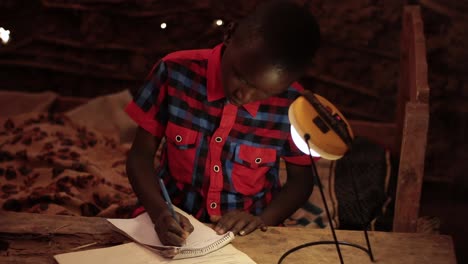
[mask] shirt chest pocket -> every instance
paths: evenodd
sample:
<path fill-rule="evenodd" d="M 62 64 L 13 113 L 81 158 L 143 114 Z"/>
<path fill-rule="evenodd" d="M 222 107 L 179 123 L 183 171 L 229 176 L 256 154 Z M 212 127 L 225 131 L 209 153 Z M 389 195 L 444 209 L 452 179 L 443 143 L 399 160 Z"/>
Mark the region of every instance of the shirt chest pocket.
<path fill-rule="evenodd" d="M 196 156 L 196 149 L 199 139 L 199 132 L 191 129 L 176 125 L 172 123 L 168 123 L 166 130 L 167 152 L 167 159 L 169 172 L 177 181 L 191 184 L 194 165 L 194 161 Z"/>
<path fill-rule="evenodd" d="M 276 164 L 277 158 L 275 149 L 269 148 L 261 148 L 244 145 L 240 145 L 236 147 L 233 164 L 232 177 L 233 184 L 237 192 L 247 195 L 254 195 L 261 191 L 267 184 L 266 174 L 270 169 L 270 168 Z"/>

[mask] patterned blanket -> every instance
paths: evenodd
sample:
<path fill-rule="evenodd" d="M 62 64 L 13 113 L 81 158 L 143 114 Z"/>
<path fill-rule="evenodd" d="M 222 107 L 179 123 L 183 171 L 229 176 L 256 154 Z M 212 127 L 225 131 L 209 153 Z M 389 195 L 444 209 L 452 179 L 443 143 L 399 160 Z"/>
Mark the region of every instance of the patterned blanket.
<path fill-rule="evenodd" d="M 7 118 L 0 118 L 0 204 L 3 210 L 52 214 L 57 214 L 110 217 L 127 217 L 133 209 L 136 199 L 125 174 L 125 155 L 127 148 L 117 144 L 113 138 L 105 136 L 86 127 L 77 125 L 64 116 L 44 113 L 30 113 Z"/>

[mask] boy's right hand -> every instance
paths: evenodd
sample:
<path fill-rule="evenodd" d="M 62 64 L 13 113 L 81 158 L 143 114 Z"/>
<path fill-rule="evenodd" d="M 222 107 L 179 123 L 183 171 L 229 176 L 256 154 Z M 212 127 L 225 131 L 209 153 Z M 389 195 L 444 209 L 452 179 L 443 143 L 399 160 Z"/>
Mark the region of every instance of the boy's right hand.
<path fill-rule="evenodd" d="M 155 229 L 161 242 L 163 245 L 178 246 L 182 246 L 189 235 L 193 232 L 194 228 L 188 219 L 184 216 L 176 212 L 178 214 L 179 222 L 177 222 L 169 212 L 163 212 L 158 217 L 155 222 Z"/>

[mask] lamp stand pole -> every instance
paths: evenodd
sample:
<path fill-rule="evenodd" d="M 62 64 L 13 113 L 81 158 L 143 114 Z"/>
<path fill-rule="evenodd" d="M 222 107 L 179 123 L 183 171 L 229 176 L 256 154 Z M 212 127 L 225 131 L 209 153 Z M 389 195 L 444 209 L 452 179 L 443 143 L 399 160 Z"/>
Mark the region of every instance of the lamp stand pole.
<path fill-rule="evenodd" d="M 344 264 L 344 262 L 340 247 L 340 244 L 354 247 L 362 250 L 368 254 L 372 262 L 375 262 L 370 243 L 367 231 L 367 226 L 369 225 L 363 223 L 363 229 L 365 236 L 367 248 L 361 246 L 356 244 L 340 241 L 338 241 L 333 223 L 331 217 L 331 216 L 326 200 L 316 165 L 311 152 L 309 152 L 309 156 L 311 160 L 311 168 L 314 179 L 318 185 L 322 200 L 325 207 L 326 212 L 333 237 L 333 241 L 324 241 L 312 242 L 301 245 L 291 249 L 282 255 L 277 264 L 279 264 L 290 254 L 298 250 L 309 246 L 329 244 L 335 244 L 340 261 L 340 264 Z M 362 210 L 362 205 L 361 205 L 357 191 L 357 187 L 353 177 L 352 179 L 354 192 L 358 203 L 358 207 Z M 308 141 L 310 140 L 310 135 L 305 133 L 304 138 L 309 147 Z"/>
<path fill-rule="evenodd" d="M 331 216 L 326 200 L 322 186 L 322 184 L 319 176 L 318 173 L 315 162 L 313 158 L 312 153 L 308 153 L 311 161 L 311 167 L 315 180 L 318 185 L 323 203 L 324 204 L 327 216 L 332 233 L 335 244 L 340 261 L 341 264 L 343 264 L 344 263 L 342 255 L 339 244 L 334 227 Z M 309 146 L 308 142 L 310 138 L 309 134 L 304 135 L 307 145 Z"/>

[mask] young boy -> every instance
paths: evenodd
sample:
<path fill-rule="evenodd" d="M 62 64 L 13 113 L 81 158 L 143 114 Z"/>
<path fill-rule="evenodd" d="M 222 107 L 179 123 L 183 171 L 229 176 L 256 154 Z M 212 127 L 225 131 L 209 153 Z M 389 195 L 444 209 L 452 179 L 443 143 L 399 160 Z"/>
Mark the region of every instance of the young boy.
<path fill-rule="evenodd" d="M 313 181 L 309 171 L 310 158 L 299 151 L 292 142 L 288 117 L 288 106 L 299 96 L 302 89 L 295 81 L 304 73 L 318 47 L 320 35 L 318 25 L 313 17 L 305 8 L 287 1 L 276 1 L 263 4 L 238 24 L 229 24 L 223 43 L 210 50 L 191 50 L 172 53 L 160 60 L 153 69 L 146 82 L 125 110 L 136 121 L 139 127 L 127 160 L 127 174 L 136 194 L 153 221 L 160 240 L 167 245 L 181 245 L 193 229 L 188 220 L 179 214 L 179 222 L 173 218 L 161 193 L 158 178 L 162 178 L 174 205 L 203 221 L 216 223 L 215 230 L 220 234 L 230 231 L 240 235 L 248 234 L 258 228 L 265 230 L 266 226 L 280 224 L 306 201 L 312 192 Z M 281 187 L 278 174 L 280 157 L 286 161 L 287 182 Z M 158 168 L 154 170 L 154 156 L 163 136 L 167 140 L 162 149 L 162 157 Z"/>

